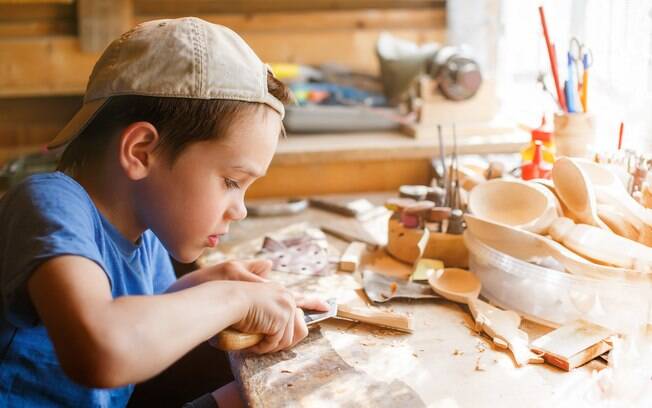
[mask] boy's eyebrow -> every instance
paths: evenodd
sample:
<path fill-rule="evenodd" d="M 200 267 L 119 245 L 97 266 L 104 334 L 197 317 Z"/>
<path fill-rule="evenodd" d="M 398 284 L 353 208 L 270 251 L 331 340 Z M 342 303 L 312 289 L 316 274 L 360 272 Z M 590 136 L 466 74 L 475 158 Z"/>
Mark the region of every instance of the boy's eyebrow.
<path fill-rule="evenodd" d="M 252 167 L 245 165 L 237 165 L 232 167 L 233 169 L 246 173 L 255 178 L 257 178 L 265 176 L 265 173 L 263 173 L 257 170 Z"/>

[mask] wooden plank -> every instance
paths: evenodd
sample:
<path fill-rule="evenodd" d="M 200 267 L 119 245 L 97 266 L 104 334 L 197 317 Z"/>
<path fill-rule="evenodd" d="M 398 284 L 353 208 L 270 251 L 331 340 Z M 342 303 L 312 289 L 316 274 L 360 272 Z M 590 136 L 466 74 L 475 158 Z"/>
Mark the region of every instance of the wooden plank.
<path fill-rule="evenodd" d="M 294 35 L 278 32 L 241 32 L 242 37 L 249 43 L 263 61 L 270 62 L 286 62 L 306 64 L 318 64 L 329 62 L 341 64 L 357 71 L 375 74 L 379 72 L 377 58 L 375 52 L 375 45 L 380 33 L 385 30 L 375 29 L 369 30 L 332 30 L 327 33 L 303 31 Z M 434 41 L 445 42 L 445 31 L 437 29 L 423 30 L 400 29 L 389 31 L 396 36 L 419 43 Z"/>
<path fill-rule="evenodd" d="M 420 160 L 396 160 L 361 162 L 338 162 L 281 166 L 277 165 L 272 165 L 269 170 L 267 176 L 257 181 L 250 189 L 247 194 L 248 198 L 292 196 L 307 196 L 319 194 L 396 190 L 401 184 L 424 184 L 430 182 L 430 165 L 428 159 Z"/>
<path fill-rule="evenodd" d="M 99 58 L 99 53 L 82 53 L 79 47 L 79 41 L 73 37 L 38 37 L 34 38 L 7 39 L 0 41 L 0 97 L 47 95 L 78 95 L 84 93 L 87 79 L 95 62 Z"/>
<path fill-rule="evenodd" d="M 0 38 L 15 37 L 29 37 L 40 36 L 63 35 L 76 35 L 77 26 L 75 20 L 56 19 L 58 20 L 38 21 L 27 21 L 5 22 L 0 22 Z"/>
<path fill-rule="evenodd" d="M 201 18 L 214 23 L 224 25 L 237 32 L 252 31 L 282 31 L 289 36 L 293 33 L 305 30 L 370 29 L 383 29 L 387 30 L 405 28 L 414 29 L 425 29 L 444 28 L 446 23 L 445 9 L 425 9 L 421 10 L 405 9 L 394 9 L 392 10 L 365 10 L 311 11 L 268 13 L 239 14 L 235 13 L 219 14 L 200 14 Z M 177 14 L 136 15 L 135 23 L 156 19 L 180 17 L 187 15 L 184 9 Z"/>
<path fill-rule="evenodd" d="M 85 91 L 86 82 L 99 53 L 81 53 L 77 39 L 70 37 L 47 37 L 45 38 L 10 38 L 0 41 L 0 97 L 40 95 L 58 95 L 81 94 Z M 334 30 L 326 35 L 320 32 L 303 32 L 299 35 L 290 35 L 279 32 L 242 32 L 241 34 L 264 61 L 273 62 L 293 62 L 311 64 L 330 62 L 339 63 L 359 71 L 377 73 L 377 63 L 373 48 L 381 30 L 372 30 Z M 403 29 L 390 31 L 395 35 L 418 42 L 431 41 L 442 41 L 446 33 L 442 30 L 416 30 Z"/>
<path fill-rule="evenodd" d="M 74 20 L 76 13 L 75 8 L 70 0 L 70 4 L 16 4 L 0 3 L 0 23 L 23 21 L 31 21 L 49 19 L 69 19 Z"/>
<path fill-rule="evenodd" d="M 20 98 L 0 99 L 0 146 L 44 145 L 55 136 L 58 131 L 62 128 L 81 106 L 83 99 L 79 96 L 70 96 L 66 97 L 34 98 Z"/>
<path fill-rule="evenodd" d="M 192 15 L 218 13 L 239 13 L 325 10 L 378 9 L 409 8 L 422 9 L 441 7 L 445 5 L 445 0 L 358 0 L 354 1 L 346 0 L 314 0 L 308 1 L 286 0 L 250 0 L 228 1 L 200 0 L 183 1 L 171 0 L 135 0 L 136 14 L 179 14 Z"/>
<path fill-rule="evenodd" d="M 78 0 L 77 5 L 80 42 L 82 51 L 91 53 L 101 51 L 112 41 L 133 26 L 133 5 L 132 0 Z"/>
<path fill-rule="evenodd" d="M 0 0 L 0 4 L 19 5 L 23 5 L 44 4 L 73 4 L 74 0 Z"/>

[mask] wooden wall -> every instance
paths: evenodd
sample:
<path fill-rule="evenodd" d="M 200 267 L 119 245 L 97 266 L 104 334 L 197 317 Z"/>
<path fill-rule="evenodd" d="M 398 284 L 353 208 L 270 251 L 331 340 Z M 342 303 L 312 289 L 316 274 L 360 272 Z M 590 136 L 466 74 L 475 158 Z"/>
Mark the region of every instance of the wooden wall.
<path fill-rule="evenodd" d="M 136 23 L 153 19 L 194 15 L 216 23 L 227 25 L 242 35 L 265 62 L 292 62 L 312 64 L 327 62 L 341 63 L 363 72 L 376 73 L 378 68 L 373 46 L 380 32 L 386 30 L 404 38 L 419 42 L 445 40 L 445 13 L 443 0 L 243 0 L 237 1 L 219 0 L 0 0 L 0 161 L 21 152 L 38 149 L 62 127 L 80 105 L 88 76 L 95 61 L 108 42 Z"/>

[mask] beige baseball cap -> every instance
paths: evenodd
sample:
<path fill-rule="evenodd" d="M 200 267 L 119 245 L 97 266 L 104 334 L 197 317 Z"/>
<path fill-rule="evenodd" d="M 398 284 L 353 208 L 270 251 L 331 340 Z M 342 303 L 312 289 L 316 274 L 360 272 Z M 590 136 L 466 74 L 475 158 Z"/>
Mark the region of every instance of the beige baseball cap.
<path fill-rule="evenodd" d="M 140 24 L 124 34 L 109 45 L 95 65 L 89 79 L 82 107 L 69 122 L 48 145 L 48 148 L 56 148 L 69 142 L 81 133 L 113 95 L 134 95 L 204 99 L 222 99 L 264 103 L 284 117 L 284 105 L 267 90 L 267 74 L 270 68 L 262 62 L 241 37 L 228 28 L 193 17 L 176 19 L 155 20 Z"/>

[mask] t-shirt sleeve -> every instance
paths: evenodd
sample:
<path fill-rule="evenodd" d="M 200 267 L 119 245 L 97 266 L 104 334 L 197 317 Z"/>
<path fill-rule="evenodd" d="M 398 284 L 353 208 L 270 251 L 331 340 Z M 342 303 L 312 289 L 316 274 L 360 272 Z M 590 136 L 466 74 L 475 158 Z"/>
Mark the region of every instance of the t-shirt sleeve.
<path fill-rule="evenodd" d="M 76 255 L 91 259 L 106 271 L 96 240 L 96 231 L 93 211 L 86 193 L 79 186 L 56 179 L 35 181 L 27 181 L 9 193 L 2 202 L 0 222 L 0 292 L 5 318 L 18 327 L 32 326 L 39 320 L 27 292 L 26 284 L 32 272 L 43 262 L 56 256 L 69 255 Z"/>
<path fill-rule="evenodd" d="M 176 277 L 172 263 L 168 252 L 154 234 L 150 232 L 153 238 L 152 241 L 153 276 L 153 290 L 154 294 L 159 294 L 163 293 L 176 281 Z"/>

